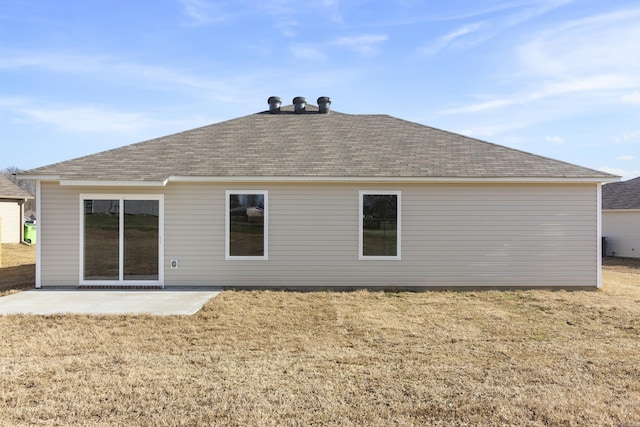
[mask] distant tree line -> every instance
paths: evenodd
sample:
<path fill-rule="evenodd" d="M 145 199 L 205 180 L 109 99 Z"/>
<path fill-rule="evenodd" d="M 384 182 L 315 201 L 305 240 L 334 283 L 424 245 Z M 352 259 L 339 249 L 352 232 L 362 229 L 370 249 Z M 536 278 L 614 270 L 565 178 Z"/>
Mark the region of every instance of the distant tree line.
<path fill-rule="evenodd" d="M 22 180 L 17 178 L 14 174 L 16 174 L 25 171 L 15 166 L 9 166 L 4 169 L 0 170 L 0 175 L 4 176 L 18 186 L 31 195 L 35 197 L 36 190 L 35 182 L 31 180 Z M 36 206 L 35 199 L 30 199 L 25 204 L 25 212 L 30 210 L 35 212 Z"/>

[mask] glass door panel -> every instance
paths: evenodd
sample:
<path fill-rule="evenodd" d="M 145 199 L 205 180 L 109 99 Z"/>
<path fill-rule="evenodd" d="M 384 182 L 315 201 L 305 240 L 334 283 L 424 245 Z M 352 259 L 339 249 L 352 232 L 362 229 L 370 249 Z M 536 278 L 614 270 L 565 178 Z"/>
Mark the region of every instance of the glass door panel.
<path fill-rule="evenodd" d="M 84 200 L 84 280 L 119 280 L 119 216 L 120 200 L 97 200 Z"/>
<path fill-rule="evenodd" d="M 159 228 L 159 200 L 124 200 L 124 280 L 158 280 Z"/>

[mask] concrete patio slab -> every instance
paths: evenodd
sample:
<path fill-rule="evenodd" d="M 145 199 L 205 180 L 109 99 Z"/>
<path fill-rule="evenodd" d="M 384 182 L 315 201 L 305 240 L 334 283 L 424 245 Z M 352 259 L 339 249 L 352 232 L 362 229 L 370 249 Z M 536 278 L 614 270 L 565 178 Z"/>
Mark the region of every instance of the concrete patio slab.
<path fill-rule="evenodd" d="M 159 290 L 134 290 L 116 289 L 112 290 L 74 289 L 34 289 L 0 297 L 0 315 L 17 314 L 32 314 L 41 315 L 64 314 L 88 314 L 93 315 L 116 314 L 186 315 L 192 315 L 201 309 L 206 302 L 220 293 L 220 289 L 186 289 L 167 288 Z"/>

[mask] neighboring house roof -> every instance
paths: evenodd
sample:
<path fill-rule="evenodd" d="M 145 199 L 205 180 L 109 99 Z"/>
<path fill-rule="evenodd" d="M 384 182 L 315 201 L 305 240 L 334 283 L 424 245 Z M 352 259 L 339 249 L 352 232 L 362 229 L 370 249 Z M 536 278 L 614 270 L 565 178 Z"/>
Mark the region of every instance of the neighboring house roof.
<path fill-rule="evenodd" d="M 602 186 L 602 209 L 640 209 L 640 177 L 638 177 L 633 179 L 625 181 L 607 184 Z"/>
<path fill-rule="evenodd" d="M 20 199 L 32 199 L 33 197 L 21 188 L 16 185 L 11 181 L 4 176 L 0 176 L 0 199 L 13 199 L 11 200 Z"/>
<path fill-rule="evenodd" d="M 278 115 L 266 111 L 131 145 L 31 170 L 22 175 L 74 181 L 146 181 L 163 182 L 172 177 L 309 178 L 313 179 L 332 178 L 532 178 L 585 179 L 609 181 L 616 179 L 614 175 L 535 155 L 385 115 L 353 115 L 332 111 L 327 114 L 319 113 L 317 107 L 308 105 L 305 113 L 295 113 L 292 106 L 283 107 Z"/>

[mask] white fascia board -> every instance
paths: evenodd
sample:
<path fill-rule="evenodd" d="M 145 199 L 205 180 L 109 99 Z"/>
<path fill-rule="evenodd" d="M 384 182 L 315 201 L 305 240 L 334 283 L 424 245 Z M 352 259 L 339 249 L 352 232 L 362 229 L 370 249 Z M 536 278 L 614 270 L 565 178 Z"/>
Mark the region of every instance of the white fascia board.
<path fill-rule="evenodd" d="M 112 181 L 90 180 L 60 180 L 59 183 L 62 186 L 80 186 L 103 187 L 161 187 L 166 186 L 167 180 L 161 181 Z"/>
<path fill-rule="evenodd" d="M 23 198 L 19 198 L 10 196 L 4 196 L 0 194 L 0 199 L 4 202 L 9 202 L 22 204 L 26 202 L 26 201 L 30 199 L 34 199 L 34 197 Z"/>
<path fill-rule="evenodd" d="M 290 177 L 277 177 L 228 176 L 222 177 L 212 176 L 208 177 L 202 176 L 195 177 L 185 176 L 171 176 L 164 182 L 284 182 L 345 182 L 368 183 L 593 183 L 612 182 L 619 181 L 619 178 L 556 178 L 504 177 L 487 178 L 445 177 L 324 177 L 312 176 Z"/>
<path fill-rule="evenodd" d="M 56 181 L 60 180 L 60 176 L 58 175 L 33 175 L 25 174 L 27 175 L 20 174 L 16 174 L 16 177 L 21 180 L 45 181 Z"/>
<path fill-rule="evenodd" d="M 141 187 L 164 186 L 167 184 L 167 180 L 161 181 L 124 181 L 102 180 L 74 180 L 64 179 L 59 175 L 17 175 L 19 179 L 25 180 L 44 181 L 57 181 L 62 186 L 111 186 L 120 187 L 124 186 L 129 187 Z"/>
<path fill-rule="evenodd" d="M 608 212 L 617 213 L 636 213 L 640 212 L 640 209 L 636 209 L 602 209 L 602 212 L 605 213 L 605 212 L 610 213 Z"/>
<path fill-rule="evenodd" d="M 471 178 L 465 177 L 336 177 L 302 176 L 293 177 L 279 176 L 260 176 L 256 177 L 252 176 L 171 176 L 162 181 L 138 181 L 66 180 L 51 176 L 24 176 L 24 179 L 34 179 L 42 181 L 59 181 L 61 186 L 86 186 L 109 187 L 164 187 L 170 182 L 202 183 L 207 182 L 243 183 L 248 182 L 313 182 L 362 183 L 590 183 L 617 182 L 619 178 L 561 178 L 552 177 L 548 178 L 518 177 Z"/>

